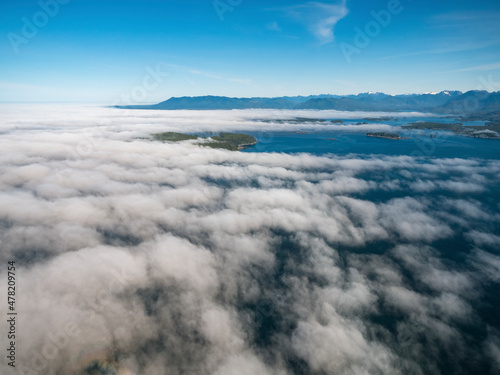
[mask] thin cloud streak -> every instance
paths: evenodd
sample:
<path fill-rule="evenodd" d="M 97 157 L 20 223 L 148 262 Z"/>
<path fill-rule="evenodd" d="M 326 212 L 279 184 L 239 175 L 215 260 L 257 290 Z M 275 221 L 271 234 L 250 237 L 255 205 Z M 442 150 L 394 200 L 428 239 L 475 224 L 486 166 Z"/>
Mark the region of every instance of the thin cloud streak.
<path fill-rule="evenodd" d="M 252 81 L 249 79 L 241 78 L 237 78 L 227 77 L 217 74 L 196 69 L 190 68 L 190 67 L 173 64 L 165 64 L 173 68 L 181 70 L 185 72 L 193 75 L 197 75 L 212 79 L 219 80 L 248 85 L 252 85 Z"/>
<path fill-rule="evenodd" d="M 466 68 L 447 71 L 447 73 L 463 72 L 472 71 L 487 71 L 496 70 L 500 69 L 500 63 L 491 63 L 493 64 L 488 64 L 475 66 Z"/>
<path fill-rule="evenodd" d="M 308 2 L 302 5 L 291 6 L 286 9 L 288 16 L 294 20 L 303 23 L 313 35 L 317 38 L 320 43 L 324 44 L 331 43 L 334 39 L 334 28 L 337 23 L 348 14 L 348 9 L 346 5 L 346 0 L 342 0 L 336 4 L 330 4 L 319 2 Z"/>
<path fill-rule="evenodd" d="M 430 49 L 412 52 L 404 54 L 394 55 L 382 57 L 381 60 L 392 59 L 397 58 L 414 56 L 432 54 L 446 54 L 460 52 L 477 50 L 489 47 L 500 44 L 500 41 L 487 41 L 475 43 L 469 43 L 467 44 L 461 43 L 451 46 L 437 47 Z"/>

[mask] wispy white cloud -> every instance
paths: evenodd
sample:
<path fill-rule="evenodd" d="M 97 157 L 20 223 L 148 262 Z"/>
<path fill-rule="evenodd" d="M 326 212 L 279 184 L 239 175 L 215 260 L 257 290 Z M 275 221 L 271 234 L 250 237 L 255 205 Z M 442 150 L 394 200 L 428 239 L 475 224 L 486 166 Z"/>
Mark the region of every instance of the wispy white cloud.
<path fill-rule="evenodd" d="M 494 40 L 478 42 L 465 42 L 462 40 L 455 39 L 454 41 L 444 40 L 439 44 L 432 48 L 425 49 L 401 54 L 386 56 L 380 59 L 384 60 L 403 57 L 407 57 L 423 55 L 436 54 L 446 54 L 458 52 L 472 51 L 490 47 L 495 45 L 500 44 L 500 40 Z"/>
<path fill-rule="evenodd" d="M 324 44 L 332 42 L 334 39 L 334 29 L 337 23 L 348 14 L 348 10 L 345 0 L 341 0 L 335 4 L 331 4 L 319 2 L 308 2 L 304 4 L 288 7 L 287 12 L 291 18 L 304 24 L 308 29 L 320 42 Z"/>
<path fill-rule="evenodd" d="M 458 72 L 477 71 L 488 71 L 500 69 L 500 63 L 493 63 L 491 64 L 481 65 L 465 68 L 448 71 L 451 72 Z"/>
<path fill-rule="evenodd" d="M 475 26 L 486 27 L 490 24 L 497 25 L 500 14 L 499 12 L 493 12 L 484 10 L 482 11 L 455 11 L 434 15 L 430 17 L 430 23 L 439 27 L 454 27 Z"/>
<path fill-rule="evenodd" d="M 397 57 L 402 57 L 431 54 L 444 54 L 467 51 L 472 51 L 495 46 L 500 44 L 500 39 L 498 36 L 498 20 L 500 16 L 499 12 L 483 10 L 481 11 L 453 11 L 445 13 L 430 15 L 426 21 L 426 27 L 433 30 L 435 34 L 432 39 L 417 41 L 413 44 L 427 45 L 428 48 L 404 54 L 386 57 L 388 58 Z"/>
<path fill-rule="evenodd" d="M 193 75 L 197 75 L 212 79 L 219 80 L 236 83 L 244 84 L 249 85 L 253 83 L 250 79 L 234 77 L 228 77 L 218 74 L 197 69 L 192 68 L 190 67 L 173 64 L 168 64 L 170 67 L 181 70 L 185 72 Z"/>
<path fill-rule="evenodd" d="M 281 27 L 279 26 L 278 22 L 275 21 L 268 23 L 266 26 L 267 29 L 271 31 L 277 31 L 277 32 L 281 31 Z"/>

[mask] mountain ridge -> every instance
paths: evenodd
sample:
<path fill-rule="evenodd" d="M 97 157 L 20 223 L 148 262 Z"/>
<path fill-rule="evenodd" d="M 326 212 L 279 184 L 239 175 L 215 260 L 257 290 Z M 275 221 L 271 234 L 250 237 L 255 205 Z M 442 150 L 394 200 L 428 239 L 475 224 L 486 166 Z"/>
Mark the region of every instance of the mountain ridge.
<path fill-rule="evenodd" d="M 183 97 L 173 97 L 157 104 L 149 105 L 138 105 L 116 106 L 114 108 L 131 109 L 164 110 L 220 110 L 243 109 L 297 109 L 353 111 L 422 111 L 450 115 L 470 116 L 476 114 L 494 114 L 500 111 L 500 92 L 490 92 L 478 90 L 473 90 L 465 92 L 447 90 L 436 93 L 407 94 L 393 95 L 382 93 L 362 93 L 354 95 L 338 95 L 330 94 L 303 96 L 261 97 L 241 98 L 209 95 L 205 96 Z"/>

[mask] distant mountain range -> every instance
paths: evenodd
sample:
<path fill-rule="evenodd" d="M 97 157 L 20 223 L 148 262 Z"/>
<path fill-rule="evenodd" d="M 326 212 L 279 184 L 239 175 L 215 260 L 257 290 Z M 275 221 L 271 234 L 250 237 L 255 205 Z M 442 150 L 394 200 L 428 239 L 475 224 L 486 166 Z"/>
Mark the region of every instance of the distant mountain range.
<path fill-rule="evenodd" d="M 117 108 L 158 110 L 219 110 L 242 109 L 302 109 L 352 111 L 420 111 L 461 116 L 482 116 L 497 115 L 500 110 L 500 92 L 488 93 L 490 92 L 477 90 L 464 93 L 457 91 L 444 91 L 437 93 L 431 93 L 396 95 L 389 95 L 382 93 L 363 93 L 356 95 L 325 95 L 266 98 L 261 97 L 247 98 L 234 98 L 219 96 L 180 97 L 175 97 L 154 105 L 117 106 Z"/>

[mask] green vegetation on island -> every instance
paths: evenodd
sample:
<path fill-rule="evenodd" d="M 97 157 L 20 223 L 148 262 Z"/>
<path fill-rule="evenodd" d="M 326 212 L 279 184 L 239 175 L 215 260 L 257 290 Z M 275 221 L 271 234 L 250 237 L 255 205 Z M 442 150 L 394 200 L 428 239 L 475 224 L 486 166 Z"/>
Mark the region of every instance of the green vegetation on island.
<path fill-rule="evenodd" d="M 230 150 L 234 151 L 243 149 L 247 146 L 255 145 L 258 141 L 252 136 L 244 134 L 220 133 L 220 135 L 211 137 L 212 141 L 203 145 L 214 148 L 221 148 Z"/>
<path fill-rule="evenodd" d="M 479 138 L 494 139 L 500 140 L 500 124 L 495 124 L 489 123 L 484 126 L 464 126 L 463 129 L 458 133 L 460 134 L 475 138 Z"/>
<path fill-rule="evenodd" d="M 403 128 L 408 129 L 433 130 L 446 130 L 455 132 L 457 134 L 475 138 L 500 139 L 500 124 L 493 123 L 489 123 L 483 126 L 464 126 L 462 122 L 456 123 L 448 123 L 426 122 L 418 122 L 405 125 Z"/>
<path fill-rule="evenodd" d="M 369 117 L 362 119 L 365 121 L 373 122 L 384 121 L 394 121 L 398 120 L 397 118 L 387 117 Z"/>
<path fill-rule="evenodd" d="M 319 123 L 317 122 L 323 123 L 327 121 L 324 119 L 311 118 L 301 117 L 294 117 L 296 118 L 284 119 L 267 119 L 257 120 L 259 121 L 267 123 L 281 123 L 303 124 L 310 123 Z"/>
<path fill-rule="evenodd" d="M 244 134 L 226 133 L 221 133 L 217 136 L 212 136 L 208 138 L 203 137 L 201 138 L 197 135 L 193 135 L 171 132 L 153 134 L 153 139 L 157 141 L 168 142 L 177 142 L 189 140 L 199 140 L 197 139 L 209 140 L 206 142 L 198 143 L 199 145 L 216 149 L 225 149 L 233 151 L 241 150 L 248 146 L 256 144 L 257 140 L 252 136 Z"/>
<path fill-rule="evenodd" d="M 379 132 L 369 132 L 371 133 L 367 133 L 366 136 L 371 137 L 381 138 L 394 140 L 407 139 L 409 138 L 402 137 L 398 134 L 397 133 Z"/>
<path fill-rule="evenodd" d="M 460 123 L 447 123 L 429 122 L 425 122 L 424 121 L 420 122 L 410 123 L 406 125 L 401 126 L 406 129 L 415 129 L 436 130 L 457 130 L 462 128 L 464 124 Z"/>
<path fill-rule="evenodd" d="M 153 138 L 158 141 L 169 142 L 178 142 L 188 140 L 194 140 L 199 138 L 199 136 L 173 132 L 165 132 L 161 133 L 153 134 Z"/>

